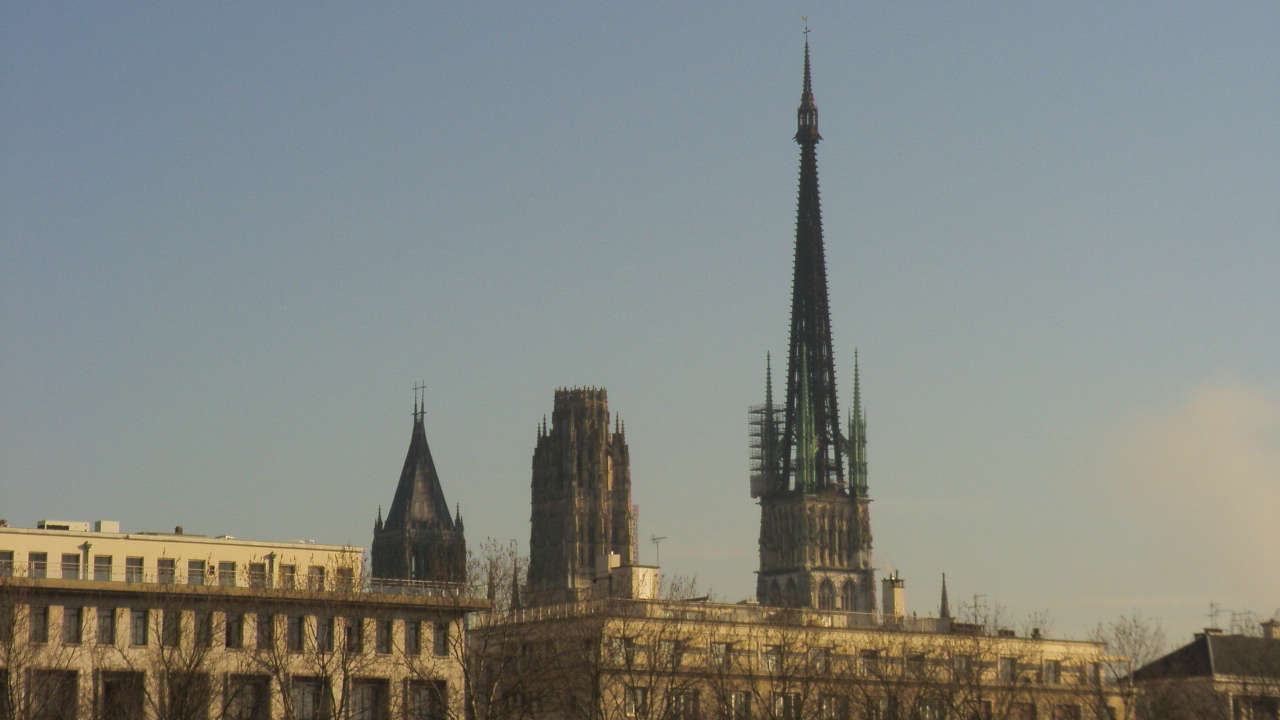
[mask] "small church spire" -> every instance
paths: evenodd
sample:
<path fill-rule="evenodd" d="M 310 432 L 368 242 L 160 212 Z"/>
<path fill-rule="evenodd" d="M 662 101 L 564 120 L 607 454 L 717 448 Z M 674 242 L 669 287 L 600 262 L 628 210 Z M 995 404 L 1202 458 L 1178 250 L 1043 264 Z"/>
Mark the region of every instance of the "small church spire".
<path fill-rule="evenodd" d="M 945 573 L 942 573 L 942 580 L 939 619 L 951 619 L 949 604 L 946 585 Z"/>

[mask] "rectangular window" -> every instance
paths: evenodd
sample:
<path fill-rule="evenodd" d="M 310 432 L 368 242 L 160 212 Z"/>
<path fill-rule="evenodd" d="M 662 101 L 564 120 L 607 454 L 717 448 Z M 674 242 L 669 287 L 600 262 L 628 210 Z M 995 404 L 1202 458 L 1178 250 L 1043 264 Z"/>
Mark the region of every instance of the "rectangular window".
<path fill-rule="evenodd" d="M 266 586 L 266 579 L 267 575 L 265 563 L 249 563 L 249 581 L 250 587 L 261 588 Z"/>
<path fill-rule="evenodd" d="M 771 673 L 779 673 L 782 669 L 782 660 L 783 654 L 782 647 L 778 645 L 766 645 L 763 651 L 763 658 L 765 670 Z"/>
<path fill-rule="evenodd" d="M 445 681 L 410 680 L 408 685 L 406 699 L 406 720 L 445 720 L 447 704 L 447 687 Z"/>
<path fill-rule="evenodd" d="M 1035 703 L 1031 702 L 1019 702 L 1010 704 L 1009 716 L 1009 720 L 1037 720 L 1037 712 Z"/>
<path fill-rule="evenodd" d="M 0 577 L 12 577 L 14 568 L 14 551 L 0 551 Z"/>
<path fill-rule="evenodd" d="M 176 610 L 164 610 L 162 614 L 161 644 L 166 647 L 178 647 L 181 639 L 181 612 Z"/>
<path fill-rule="evenodd" d="M 862 650 L 860 656 L 862 671 L 866 674 L 872 676 L 877 676 L 880 672 L 880 650 Z"/>
<path fill-rule="evenodd" d="M 227 682 L 226 690 L 227 696 L 224 702 L 223 720 L 268 720 L 270 716 L 269 678 L 264 676 L 250 675 L 231 675 Z"/>
<path fill-rule="evenodd" d="M 225 587 L 234 587 L 236 584 L 236 562 L 220 561 L 218 564 L 218 585 Z"/>
<path fill-rule="evenodd" d="M 144 559 L 141 557 L 126 557 L 125 564 L 125 581 L 129 583 L 138 583 L 143 582 L 144 578 L 143 571 L 144 573 Z"/>
<path fill-rule="evenodd" d="M 31 606 L 29 613 L 29 634 L 30 642 L 38 644 L 48 643 L 49 610 L 49 606 Z"/>
<path fill-rule="evenodd" d="M 80 555 L 68 553 L 61 556 L 61 578 L 65 580 L 77 580 L 81 578 L 80 571 Z"/>
<path fill-rule="evenodd" d="M 209 611 L 196 611 L 195 616 L 195 642 L 197 647 L 207 648 L 212 647 L 213 643 L 214 629 L 214 614 Z"/>
<path fill-rule="evenodd" d="M 296 720 L 326 720 L 329 714 L 328 701 L 324 683 L 320 678 L 303 678 L 293 677 L 289 687 Z"/>
<path fill-rule="evenodd" d="M 658 656 L 657 658 L 659 667 L 667 667 L 676 668 L 680 667 L 682 654 L 679 640 L 659 640 L 658 645 Z"/>
<path fill-rule="evenodd" d="M 847 720 L 848 716 L 848 698 L 842 696 L 830 695 L 824 695 L 820 698 L 819 705 L 819 713 L 821 720 Z"/>
<path fill-rule="evenodd" d="M 256 617 L 256 646 L 259 651 L 264 651 L 273 650 L 275 646 L 274 640 L 275 634 L 274 615 L 266 613 L 259 613 Z"/>
<path fill-rule="evenodd" d="M 296 588 L 296 566 L 292 565 L 280 565 L 281 579 L 281 588 L 291 590 Z"/>
<path fill-rule="evenodd" d="M 107 607 L 99 607 L 96 611 L 98 627 L 98 631 L 97 640 L 98 644 L 110 646 L 115 644 L 116 640 L 116 616 L 117 612 L 115 608 Z"/>
<path fill-rule="evenodd" d="M 957 654 L 952 656 L 952 660 L 954 676 L 957 681 L 967 681 L 973 678 L 973 656 L 966 654 Z"/>
<path fill-rule="evenodd" d="M 192 585 L 205 585 L 206 563 L 204 560 L 189 560 L 187 564 L 187 584 Z"/>
<path fill-rule="evenodd" d="M 723 669 L 728 667 L 731 648 L 730 643 L 722 642 L 714 642 L 710 644 L 709 653 L 709 658 L 713 668 Z"/>
<path fill-rule="evenodd" d="M 820 674 L 824 674 L 828 672 L 830 668 L 830 657 L 831 653 L 830 648 L 822 647 L 817 647 L 813 648 L 809 648 L 809 663 L 813 672 Z"/>
<path fill-rule="evenodd" d="M 32 578 L 47 578 L 47 553 L 41 552 L 30 552 L 28 555 L 28 576 Z"/>
<path fill-rule="evenodd" d="M 998 672 L 998 680 L 1002 683 L 1012 683 L 1016 682 L 1017 676 L 1017 658 L 1013 657 L 1002 657 L 999 659 Z"/>
<path fill-rule="evenodd" d="M 168 692 L 167 697 L 167 716 L 173 718 L 182 718 L 186 720 L 207 720 L 209 707 L 213 698 L 211 678 L 208 674 L 181 670 L 174 670 L 167 673 Z"/>
<path fill-rule="evenodd" d="M 287 641 L 287 647 L 290 652 L 302 652 L 304 648 L 305 634 L 305 616 L 294 616 L 287 617 L 287 625 L 286 629 Z"/>
<path fill-rule="evenodd" d="M 363 627 L 364 623 L 362 618 L 349 618 L 346 623 L 346 634 L 345 636 L 346 648 L 348 652 L 358 654 L 364 652 Z"/>
<path fill-rule="evenodd" d="M 351 592 L 354 588 L 354 573 L 353 568 L 345 567 L 336 569 L 336 589 L 341 592 Z"/>
<path fill-rule="evenodd" d="M 392 620 L 379 620 L 376 624 L 376 652 L 379 654 L 390 654 L 392 650 Z"/>
<path fill-rule="evenodd" d="M 751 716 L 752 696 L 751 691 L 731 691 L 728 696 L 729 714 L 730 716 L 728 720 L 750 720 Z"/>
<path fill-rule="evenodd" d="M 93 579 L 96 581 L 108 581 L 112 580 L 112 574 L 113 556 L 98 555 L 94 556 Z"/>
<path fill-rule="evenodd" d="M 1044 682 L 1047 684 L 1060 684 L 1061 680 L 1061 661 L 1057 660 L 1047 660 L 1044 664 Z"/>
<path fill-rule="evenodd" d="M 1103 680 L 1103 667 L 1101 663 L 1097 662 L 1089 662 L 1084 666 L 1085 682 L 1092 685 L 1101 685 Z"/>
<path fill-rule="evenodd" d="M 174 584 L 176 581 L 176 560 L 169 558 L 161 558 L 157 560 L 157 582 L 163 584 Z"/>
<path fill-rule="evenodd" d="M 624 705 L 624 712 L 629 717 L 644 716 L 648 714 L 648 688 L 641 686 L 627 686 L 626 691 Z"/>
<path fill-rule="evenodd" d="M 325 589 L 325 568 L 321 566 L 309 566 L 307 578 L 308 585 L 308 589 L 312 591 L 321 591 Z"/>
<path fill-rule="evenodd" d="M 699 695 L 697 691 L 691 690 L 679 690 L 670 692 L 668 701 L 669 705 L 669 720 L 698 720 L 699 706 Z"/>
<path fill-rule="evenodd" d="M 774 706 L 774 717 L 780 720 L 799 720 L 801 716 L 801 695 L 797 692 L 776 692 L 773 694 Z"/>
<path fill-rule="evenodd" d="M 317 643 L 319 652 L 330 653 L 335 651 L 335 629 L 336 623 L 335 618 L 329 617 L 327 618 L 317 618 L 318 627 L 317 630 Z"/>
<path fill-rule="evenodd" d="M 449 624 L 439 622 L 434 624 L 433 652 L 437 656 L 445 656 L 449 655 L 450 649 Z"/>
<path fill-rule="evenodd" d="M 102 713 L 99 717 L 103 720 L 135 720 L 145 717 L 146 696 L 143 672 L 132 671 L 106 671 L 102 673 L 101 688 L 101 703 Z"/>
<path fill-rule="evenodd" d="M 352 697 L 349 716 L 350 720 L 389 720 L 389 681 L 385 679 L 357 679 L 352 681 L 351 689 Z"/>
<path fill-rule="evenodd" d="M 15 632 L 15 622 L 16 616 L 14 604 L 0 604 L 0 642 L 5 643 L 13 641 Z M 0 697 L 4 697 L 1 693 Z"/>
<path fill-rule="evenodd" d="M 244 614 L 225 614 L 225 646 L 229 649 L 241 649 L 243 646 L 244 628 Z"/>
<path fill-rule="evenodd" d="M 148 643 L 148 610 L 142 609 L 132 609 L 130 615 L 130 637 L 131 645 L 138 646 L 146 646 Z"/>
<path fill-rule="evenodd" d="M 75 671 L 53 670 L 31 670 L 27 682 L 27 693 L 26 708 L 28 717 L 41 719 L 74 718 L 77 713 L 77 692 L 78 676 Z"/>
<path fill-rule="evenodd" d="M 416 620 L 406 620 L 404 624 L 405 628 L 405 652 L 407 655 L 416 656 L 421 653 L 421 622 Z"/>
<path fill-rule="evenodd" d="M 610 638 L 609 652 L 611 661 L 616 664 L 629 666 L 633 664 L 635 644 L 632 638 L 620 636 Z"/>
<path fill-rule="evenodd" d="M 62 615 L 62 639 L 64 644 L 69 645 L 80 645 L 82 637 L 82 625 L 83 609 L 79 607 L 64 607 Z"/>
<path fill-rule="evenodd" d="M 921 677 L 925 674 L 926 664 L 926 655 L 917 653 L 915 654 L 908 654 L 906 658 L 906 670 L 908 675 L 914 677 Z"/>

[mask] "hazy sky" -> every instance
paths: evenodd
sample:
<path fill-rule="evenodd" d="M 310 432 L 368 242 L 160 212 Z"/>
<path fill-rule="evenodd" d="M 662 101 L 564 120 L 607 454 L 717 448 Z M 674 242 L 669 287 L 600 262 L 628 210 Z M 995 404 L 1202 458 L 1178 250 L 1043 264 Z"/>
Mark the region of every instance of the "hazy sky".
<path fill-rule="evenodd" d="M 644 560 L 661 534 L 664 572 L 691 574 L 730 602 L 753 593 L 758 512 L 748 493 L 746 407 L 762 400 L 765 352 L 786 349 L 798 155 L 793 135 L 802 59 L 802 15 L 809 16 L 823 142 L 819 151 L 839 389 L 846 409 L 856 346 L 869 422 L 876 564 L 906 577 L 909 610 L 933 615 L 942 571 L 956 602 L 1003 602 L 1017 615 L 1048 609 L 1057 634 L 1073 634 L 1136 607 L 1165 620 L 1177 641 L 1207 623 L 1208 603 L 1270 615 L 1280 603 L 1280 6 L 1275 2 L 603 3 L 6 3 L 0 6 L 0 517 L 25 527 L 42 518 L 120 520 L 126 528 L 369 545 L 376 508 L 389 505 L 410 435 L 414 383 L 427 383 L 427 431 L 449 502 L 461 504 L 472 546 L 486 537 L 528 539 L 530 457 L 556 386 L 603 385 L 627 425 Z"/>

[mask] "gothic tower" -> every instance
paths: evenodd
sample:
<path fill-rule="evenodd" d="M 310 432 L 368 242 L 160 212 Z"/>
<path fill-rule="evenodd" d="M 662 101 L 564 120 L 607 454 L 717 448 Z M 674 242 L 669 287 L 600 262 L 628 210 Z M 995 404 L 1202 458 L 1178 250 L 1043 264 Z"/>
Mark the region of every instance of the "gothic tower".
<path fill-rule="evenodd" d="M 544 420 L 539 429 L 532 465 L 532 504 L 529 577 L 529 601 L 537 604 L 573 601 L 589 596 L 594 580 L 610 572 L 610 554 L 617 554 L 617 565 L 633 564 L 629 451 L 619 422 L 611 433 L 606 391 L 602 389 L 556 389 L 550 428 Z"/>
<path fill-rule="evenodd" d="M 390 509 L 384 522 L 380 511 L 375 523 L 372 551 L 372 577 L 380 579 L 462 582 L 466 580 L 466 550 L 462 518 L 459 511 L 456 517 L 451 517 L 425 435 L 424 422 L 424 405 L 415 401 L 411 441 L 400 479 Z"/>
<path fill-rule="evenodd" d="M 866 430 L 855 359 L 854 409 L 849 419 L 847 439 L 842 431 L 837 401 L 817 169 L 818 114 L 812 90 L 808 41 L 805 43 L 803 86 L 795 138 L 801 149 L 790 334 L 785 405 L 774 406 L 771 366 L 767 365 L 766 403 L 751 410 L 753 448 L 752 497 L 760 498 L 761 510 L 757 596 L 760 604 L 875 612 L 875 598 L 866 474 Z M 850 462 L 847 482 L 844 460 Z"/>

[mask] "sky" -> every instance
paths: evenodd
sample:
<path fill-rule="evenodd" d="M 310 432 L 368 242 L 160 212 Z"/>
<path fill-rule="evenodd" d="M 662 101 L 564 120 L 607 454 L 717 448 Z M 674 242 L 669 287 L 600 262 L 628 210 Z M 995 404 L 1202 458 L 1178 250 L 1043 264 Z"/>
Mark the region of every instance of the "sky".
<path fill-rule="evenodd" d="M 389 505 L 410 438 L 414 384 L 426 383 L 426 429 L 448 501 L 460 505 L 472 547 L 489 538 L 528 542 L 530 462 L 537 429 L 559 386 L 603 386 L 626 424 L 643 561 L 652 563 L 658 535 L 664 575 L 690 575 L 727 602 L 753 594 L 759 510 L 748 494 L 747 406 L 763 401 L 765 353 L 786 351 L 798 160 L 794 129 L 807 15 L 822 136 L 819 155 L 838 390 L 847 409 L 856 347 L 868 420 L 875 565 L 906 578 L 908 610 L 932 616 L 944 571 L 953 603 L 1048 614 L 1052 634 L 1076 637 L 1135 608 L 1162 621 L 1177 643 L 1208 623 L 1209 606 L 1270 617 L 1280 598 L 1280 42 L 1280 6 L 1273 2 L 647 3 L 7 3 L 0 6 L 0 517 L 29 528 L 39 519 L 118 519 L 125 528 L 368 545 L 376 511 Z"/>

